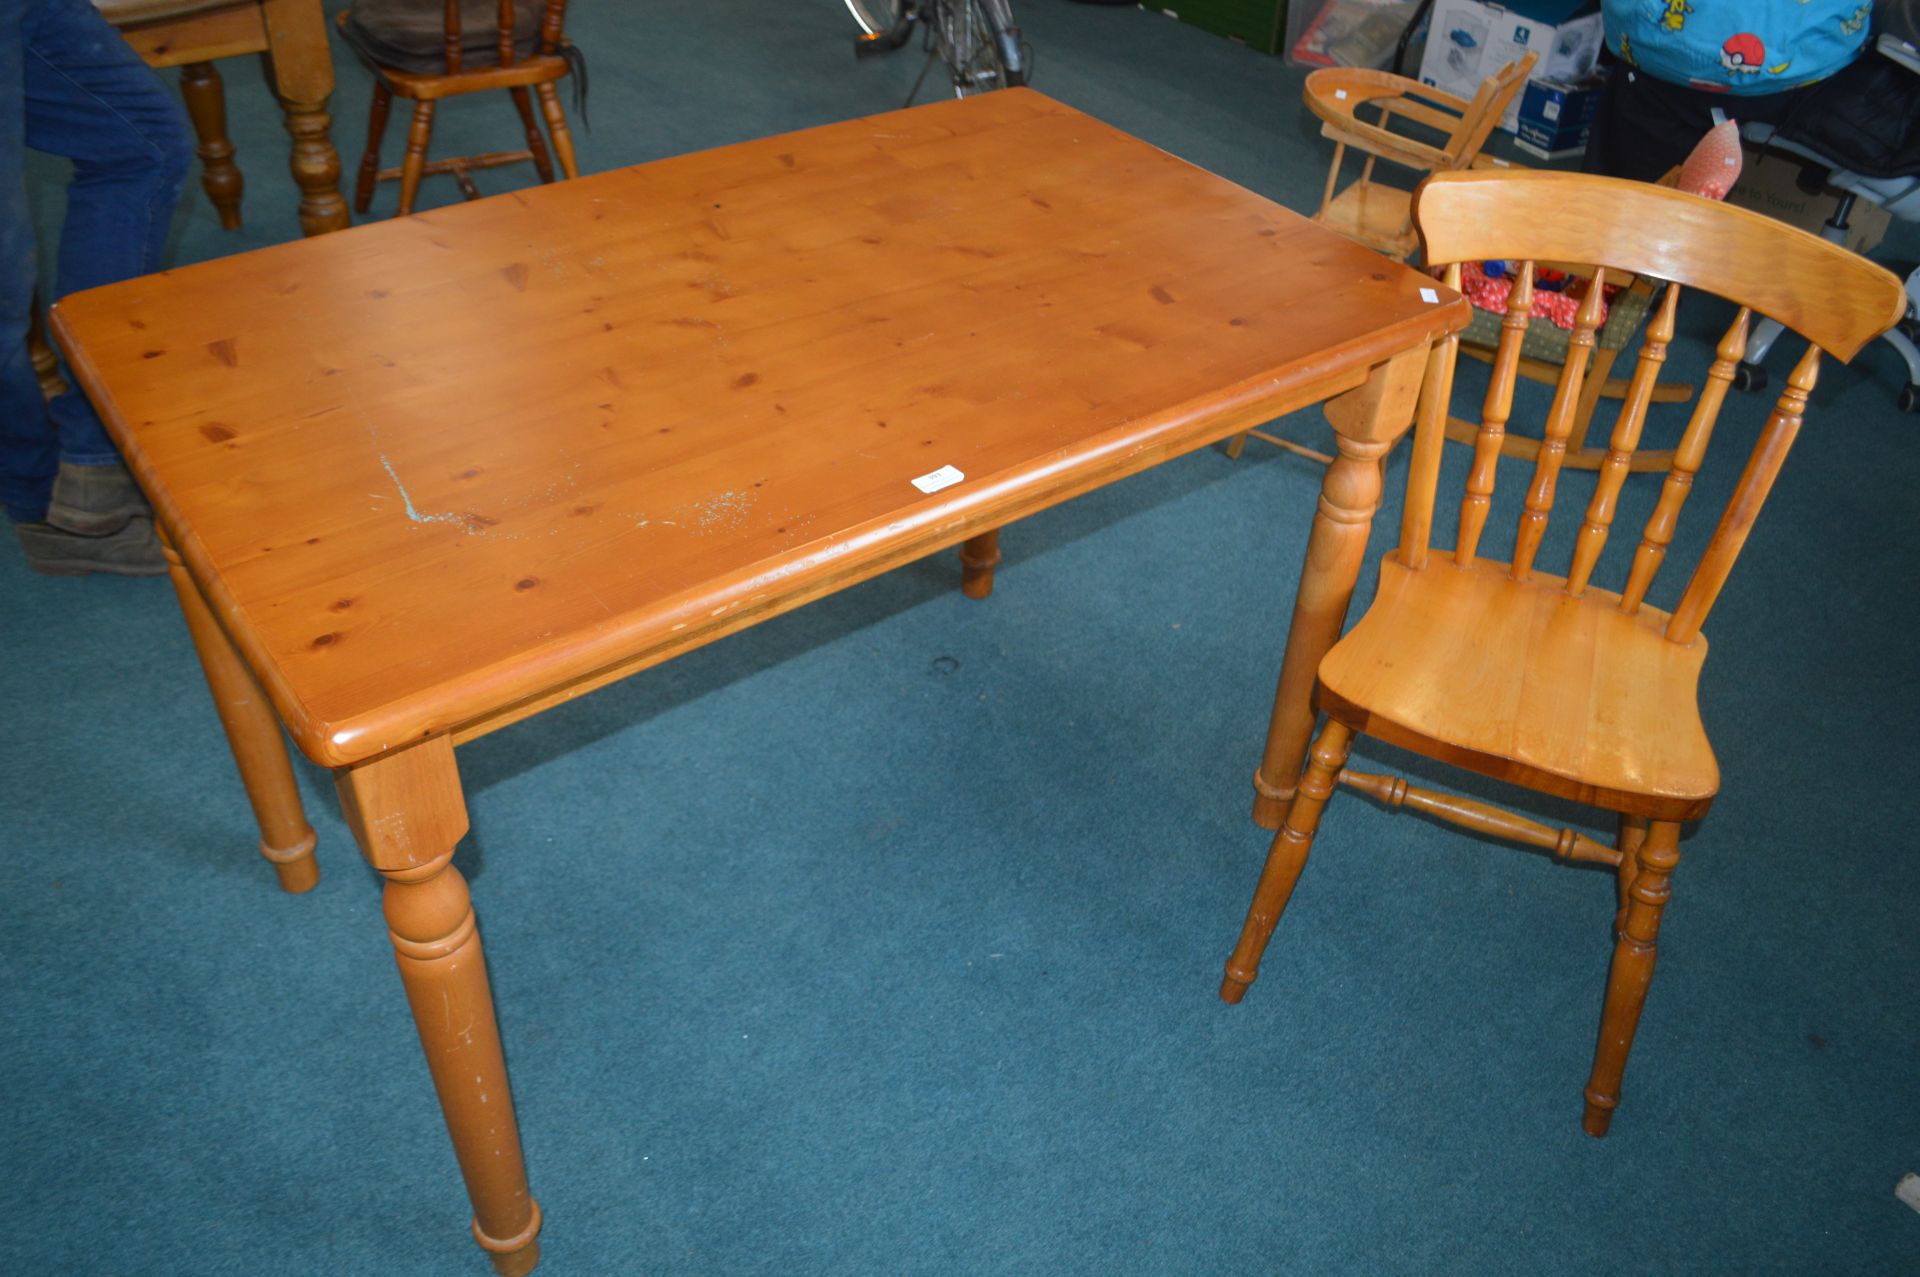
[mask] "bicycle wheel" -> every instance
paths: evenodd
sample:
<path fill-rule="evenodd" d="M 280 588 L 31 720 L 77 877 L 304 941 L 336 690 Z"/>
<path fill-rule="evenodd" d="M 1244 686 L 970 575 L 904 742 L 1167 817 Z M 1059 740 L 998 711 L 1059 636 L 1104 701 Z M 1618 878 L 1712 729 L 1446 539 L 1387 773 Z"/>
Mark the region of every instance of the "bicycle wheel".
<path fill-rule="evenodd" d="M 950 70 L 955 95 L 961 97 L 1024 83 L 1024 73 L 1018 65 L 1010 69 L 1002 39 L 980 4 L 973 0 L 948 0 L 940 5 L 930 33 L 937 51 Z M 1017 33 L 1013 47 L 1017 55 Z"/>
<path fill-rule="evenodd" d="M 868 35 L 878 35 L 893 30 L 901 17 L 904 0 L 844 0 L 850 13 Z"/>

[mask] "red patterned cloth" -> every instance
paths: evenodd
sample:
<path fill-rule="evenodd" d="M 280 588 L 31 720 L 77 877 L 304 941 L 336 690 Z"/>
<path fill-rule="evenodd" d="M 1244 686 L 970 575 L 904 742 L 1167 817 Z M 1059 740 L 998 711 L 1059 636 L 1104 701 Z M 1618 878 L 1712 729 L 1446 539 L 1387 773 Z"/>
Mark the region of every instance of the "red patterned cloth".
<path fill-rule="evenodd" d="M 1470 262 L 1462 266 L 1462 291 L 1476 308 L 1504 316 L 1513 280 L 1507 276 L 1492 277 L 1487 274 L 1482 263 Z M 1547 319 L 1561 329 L 1571 330 L 1574 326 L 1581 299 L 1566 292 L 1543 289 L 1536 284 L 1530 311 L 1530 317 Z M 1604 325 L 1608 307 L 1603 297 L 1600 321 Z"/>

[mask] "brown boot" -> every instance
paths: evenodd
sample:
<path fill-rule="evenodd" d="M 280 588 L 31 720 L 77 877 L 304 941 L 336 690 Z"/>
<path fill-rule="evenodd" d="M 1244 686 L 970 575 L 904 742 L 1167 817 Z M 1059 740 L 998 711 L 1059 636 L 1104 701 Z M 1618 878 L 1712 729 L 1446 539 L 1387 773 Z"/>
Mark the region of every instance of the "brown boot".
<path fill-rule="evenodd" d="M 101 537 L 118 532 L 133 518 L 151 517 L 152 511 L 124 464 L 82 466 L 61 462 L 55 479 L 46 522 L 59 530 L 85 537 Z"/>
<path fill-rule="evenodd" d="M 150 518 L 129 519 L 115 532 L 102 536 L 78 536 L 44 523 L 23 523 L 13 525 L 30 567 L 37 572 L 49 575 L 83 575 L 96 572 L 130 576 L 150 576 L 165 573 L 167 566 Z"/>

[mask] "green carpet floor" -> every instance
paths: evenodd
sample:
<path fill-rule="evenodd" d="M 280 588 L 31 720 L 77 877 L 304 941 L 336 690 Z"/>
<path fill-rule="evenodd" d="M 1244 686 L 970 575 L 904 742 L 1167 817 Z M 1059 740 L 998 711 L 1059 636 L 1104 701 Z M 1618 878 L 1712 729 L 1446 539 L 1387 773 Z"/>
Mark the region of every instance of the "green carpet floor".
<path fill-rule="evenodd" d="M 1893 410 L 1901 364 L 1880 347 L 1824 374 L 1807 431 L 1715 616 L 1702 698 L 1727 781 L 1713 815 L 1686 838 L 1656 978 L 1611 1139 L 1590 1141 L 1577 1125 L 1610 948 L 1612 882 L 1341 796 L 1248 1002 L 1230 1010 L 1213 993 L 1267 843 L 1247 817 L 1253 771 L 1320 470 L 1256 443 L 1239 463 L 1209 449 L 1012 528 L 993 600 L 965 602 L 950 555 L 913 565 L 463 749 L 473 831 L 459 852 L 482 920 L 551 1274 L 1920 1273 L 1920 1219 L 1892 1190 L 1920 1161 L 1920 870 L 1913 827 L 1920 763 L 1913 683 L 1920 422 Z M 210 1276 L 483 1274 L 460 1183 L 397 981 L 373 875 L 359 859 L 322 771 L 299 761 L 325 880 L 305 898 L 276 891 L 166 582 L 35 578 L 6 539 L 0 565 L 0 1273 Z M 592 61 L 591 131 L 576 127 L 583 167 L 598 170 L 898 106 L 918 58 L 855 65 L 838 0 L 580 0 L 570 27 Z M 1145 10 L 1019 0 L 1043 90 L 1298 209 L 1316 200 L 1328 150 L 1299 106 L 1300 72 Z M 247 62 L 226 64 L 230 109 L 248 184 L 245 231 L 223 234 L 197 190 L 179 219 L 180 262 L 290 239 L 295 206 L 276 109 Z M 1701 480 L 1679 549 L 1698 550 L 1765 408 L 1742 397 Z M 456 101 L 443 112 L 438 146 L 494 149 L 517 135 L 508 103 Z M 351 173 L 364 129 L 368 79 L 341 49 L 334 129 Z M 1685 307 L 1677 370 L 1698 373 L 1724 311 Z M 33 169 L 36 216 L 57 223 L 62 172 Z M 1369 744 L 1363 757 L 1451 784 L 1459 778 Z M 1621 521 L 1645 514 L 1657 484 L 1633 479 Z M 1278 428 L 1324 445 L 1325 425 L 1305 412 Z M 1402 449 L 1379 526 L 1397 527 Z M 525 168 L 483 174 L 488 191 L 532 179 Z M 1651 433 L 1671 439 L 1682 416 L 1662 409 Z M 1563 511 L 1591 488 L 1568 477 Z"/>

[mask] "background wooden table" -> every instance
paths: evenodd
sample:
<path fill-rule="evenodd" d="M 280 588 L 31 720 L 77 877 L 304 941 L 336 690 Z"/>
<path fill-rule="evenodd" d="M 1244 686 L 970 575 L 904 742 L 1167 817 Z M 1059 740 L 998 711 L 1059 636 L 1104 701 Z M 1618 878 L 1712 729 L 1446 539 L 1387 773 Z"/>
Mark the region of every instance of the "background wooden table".
<path fill-rule="evenodd" d="M 1343 615 L 1380 485 L 1378 460 L 1409 421 L 1427 344 L 1468 318 L 1463 301 L 1298 216 L 1033 92 L 1022 89 L 839 124 L 545 187 L 79 294 L 56 308 L 54 327 L 178 547 L 174 577 L 274 861 L 293 890 L 313 884 L 311 841 L 279 739 L 282 719 L 309 757 L 334 769 L 348 822 L 386 886 L 386 918 L 476 1213 L 475 1233 L 504 1273 L 533 1266 L 537 1231 L 466 886 L 449 861 L 466 824 L 454 745 L 942 547 L 972 541 L 975 585 L 984 584 L 986 538 L 1004 523 L 1325 398 L 1342 454 L 1326 478 L 1288 651 L 1268 775 L 1281 775 L 1313 667 Z"/>
<path fill-rule="evenodd" d="M 311 236 L 349 226 L 348 211 L 339 187 L 340 161 L 331 138 L 327 104 L 335 84 L 322 0 L 96 0 L 96 5 L 151 67 L 183 67 L 182 90 L 197 134 L 204 173 L 203 184 L 227 228 L 239 226 L 242 179 L 227 132 L 224 90 L 214 62 L 247 54 L 263 53 L 291 140 L 290 168 L 301 193 L 299 216 L 303 234 Z"/>

